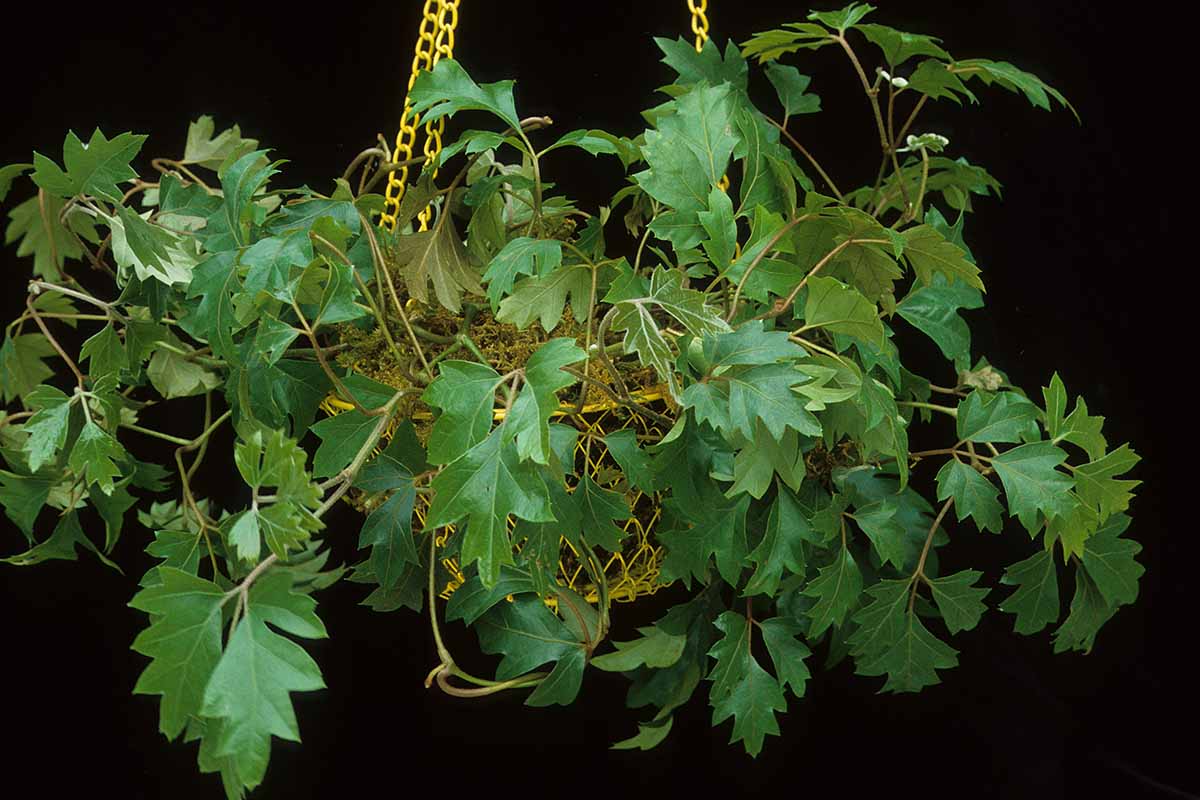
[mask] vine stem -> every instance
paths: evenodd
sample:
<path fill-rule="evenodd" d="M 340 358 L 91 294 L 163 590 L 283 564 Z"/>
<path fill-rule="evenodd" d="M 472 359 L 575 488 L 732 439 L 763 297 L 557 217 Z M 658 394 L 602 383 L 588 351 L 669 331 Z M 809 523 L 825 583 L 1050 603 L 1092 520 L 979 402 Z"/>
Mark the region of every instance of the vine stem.
<path fill-rule="evenodd" d="M 776 127 L 788 140 L 810 163 L 826 183 L 839 201 L 843 201 L 843 195 L 831 178 L 811 154 L 786 128 L 786 119 L 781 123 L 769 117 L 765 117 L 767 121 Z"/>
<path fill-rule="evenodd" d="M 917 408 L 923 408 L 936 411 L 957 418 L 958 411 L 956 408 L 919 401 L 896 401 L 897 406 L 905 406 Z"/>
<path fill-rule="evenodd" d="M 949 497 L 943 504 L 929 530 L 915 570 L 910 579 L 912 587 L 908 605 L 908 613 L 912 613 L 916 595 L 919 584 L 918 579 L 928 580 L 924 574 L 923 569 L 930 551 L 933 538 L 941 523 L 953 502 L 953 497 Z"/>
<path fill-rule="evenodd" d="M 40 314 L 33 306 L 34 294 L 29 294 L 26 300 L 27 313 L 33 320 L 54 349 L 75 375 L 79 389 L 83 389 L 85 385 L 85 377 L 76 364 L 64 350 L 48 329 Z"/>
<path fill-rule="evenodd" d="M 770 319 L 780 316 L 790 307 L 801 290 L 814 275 L 842 251 L 853 244 L 889 244 L 888 240 L 878 239 L 858 239 L 850 238 L 837 245 L 818 262 L 792 290 L 787 297 L 782 300 L 777 301 L 771 310 L 758 315 L 752 318 L 753 320 L 764 319 Z"/>
<path fill-rule="evenodd" d="M 360 213 L 360 220 L 363 227 L 367 232 L 377 279 L 381 273 L 384 277 L 384 281 L 388 289 L 394 305 L 418 356 L 426 372 L 428 379 L 432 380 L 431 368 L 397 292 L 390 271 L 387 266 L 374 231 L 374 227 L 365 216 Z"/>
<path fill-rule="evenodd" d="M 872 89 L 870 84 L 858 58 L 842 33 L 832 37 L 845 51 L 860 79 L 861 85 L 871 104 L 879 135 L 882 150 L 886 153 L 889 148 L 889 143 L 885 126 L 876 91 Z"/>
<path fill-rule="evenodd" d="M 774 233 L 767 243 L 746 268 L 735 289 L 726 318 L 727 323 L 731 322 L 736 317 L 742 292 L 748 278 L 774 247 L 790 230 L 800 223 L 814 217 L 814 214 L 805 214 L 791 220 Z"/>
<path fill-rule="evenodd" d="M 403 396 L 421 390 L 410 388 L 398 390 L 380 409 L 379 418 L 367 439 L 356 454 L 352 462 L 336 476 L 340 480 L 333 492 L 314 513 L 314 517 L 320 518 L 346 493 L 390 423 L 396 405 Z"/>
<path fill-rule="evenodd" d="M 427 599 L 431 629 L 440 663 L 428 673 L 423 684 L 428 689 L 435 680 L 442 691 L 453 696 L 468 698 L 482 697 L 513 688 L 521 688 L 539 683 L 548 673 L 534 672 L 504 681 L 492 681 L 474 676 L 457 667 L 442 637 L 437 617 L 435 574 L 435 566 L 437 562 L 437 551 L 436 536 L 430 535 Z M 475 684 L 480 688 L 468 689 L 455 686 L 448 681 L 451 675 Z"/>

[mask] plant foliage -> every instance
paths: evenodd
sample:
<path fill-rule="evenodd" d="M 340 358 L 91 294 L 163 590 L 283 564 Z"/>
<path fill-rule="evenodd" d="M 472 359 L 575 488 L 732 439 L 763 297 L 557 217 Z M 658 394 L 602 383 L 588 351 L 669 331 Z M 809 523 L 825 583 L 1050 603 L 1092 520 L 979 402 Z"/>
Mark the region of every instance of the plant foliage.
<path fill-rule="evenodd" d="M 812 650 L 824 642 L 887 692 L 921 691 L 959 663 L 955 643 L 994 605 L 1025 635 L 1050 627 L 1054 651 L 1091 649 L 1104 623 L 1138 596 L 1139 545 L 1127 536 L 1136 452 L 1107 442 L 1102 422 L 1056 373 L 1030 396 L 973 349 L 965 314 L 983 306 L 986 274 L 963 240 L 976 201 L 999 192 L 999 182 L 916 122 L 930 103 L 974 103 L 993 84 L 1044 108 L 1070 105 L 1057 90 L 1007 62 L 953 58 L 936 38 L 865 21 L 873 8 L 856 4 L 757 34 L 739 48 L 656 39 L 677 77 L 634 138 L 594 129 L 548 134 L 543 118 L 521 120 L 511 80 L 479 86 L 459 63 L 445 58 L 412 85 L 411 105 L 427 122 L 470 114 L 482 127 L 463 132 L 406 192 L 396 233 L 375 225 L 387 153 L 367 151 L 358 187 L 340 178 L 330 193 L 276 187 L 282 163 L 234 127 L 218 133 L 207 116 L 191 123 L 181 157 L 155 159 L 150 177 L 135 170 L 146 136 L 68 133 L 62 150 L 0 169 L 0 197 L 14 192 L 6 238 L 33 269 L 24 313 L 6 326 L 0 346 L 0 504 L 26 541 L 10 543 L 6 564 L 25 566 L 89 551 L 106 565 L 119 537 L 135 531 L 157 561 L 128 603 L 149 616 L 132 649 L 150 658 L 133 692 L 159 696 L 161 732 L 199 743 L 199 769 L 218 773 L 230 798 L 260 784 L 274 738 L 300 739 L 290 696 L 325 686 L 302 640 L 326 636 L 313 594 L 345 576 L 369 586 L 371 608 L 428 610 L 441 660 L 430 676 L 452 694 L 526 690 L 528 705 L 571 704 L 588 666 L 629 677 L 629 706 L 652 708 L 622 748 L 652 748 L 670 734 L 673 711 L 699 692 L 748 753 L 756 756 L 812 675 Z M 880 139 L 878 179 L 843 192 L 796 138 L 789 120 L 821 110 L 812 78 L 780 60 L 825 47 L 857 69 Z M 624 631 L 614 624 L 603 558 L 621 551 L 643 493 L 662 511 L 651 534 L 663 552 L 659 581 L 679 585 L 682 599 L 654 624 Z M 607 206 L 585 213 L 546 182 L 560 148 L 584 149 L 625 179 Z M 940 569 L 939 551 L 955 539 L 1004 534 L 1028 541 L 1029 555 L 998 574 Z M 359 564 L 328 568 L 324 516 L 344 496 L 363 509 Z M 483 651 L 501 656 L 493 679 L 466 674 L 443 645 L 438 618 L 474 627 Z M 585 405 L 599 402 L 657 425 L 653 436 L 577 426 Z M 911 373 L 897 345 L 911 336 L 927 336 L 945 358 L 948 380 Z M 244 490 L 204 498 L 194 479 L 203 459 L 234 467 Z M 954 420 L 944 447 L 913 451 L 911 433 L 936 415 Z M 750 101 L 751 59 L 762 65 L 779 105 L 763 111 Z M 613 462 L 603 480 L 580 465 L 575 448 L 604 447 Z M 156 428 L 158 402 L 191 408 L 171 431 Z M 585 583 L 567 586 L 556 570 L 568 545 Z M 439 596 L 452 557 L 461 582 L 444 607 Z M 208 445 L 227 425 L 237 434 L 232 453 Z M 635 240 L 623 254 L 608 247 L 625 229 Z M 427 229 L 413 220 L 428 203 L 435 211 Z M 502 334 L 483 342 L 478 320 Z M 328 395 L 341 414 L 319 413 Z"/>

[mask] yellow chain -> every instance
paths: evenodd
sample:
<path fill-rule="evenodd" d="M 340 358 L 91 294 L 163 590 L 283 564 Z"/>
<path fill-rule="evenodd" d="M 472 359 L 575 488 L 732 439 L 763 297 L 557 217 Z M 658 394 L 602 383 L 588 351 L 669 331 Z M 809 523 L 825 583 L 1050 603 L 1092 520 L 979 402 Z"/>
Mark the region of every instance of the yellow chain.
<path fill-rule="evenodd" d="M 691 28 L 695 36 L 695 48 L 697 52 L 701 52 L 708 37 L 709 23 L 706 14 L 707 0 L 687 0 L 688 7 L 692 15 Z"/>
<path fill-rule="evenodd" d="M 709 24 L 706 12 L 707 8 L 707 0 L 687 0 L 687 5 L 692 15 L 691 28 L 695 36 L 695 48 L 698 53 L 702 52 L 705 44 L 709 38 L 708 34 Z M 727 175 L 722 175 L 716 186 L 723 191 L 727 191 L 729 186 L 729 180 Z"/>
<path fill-rule="evenodd" d="M 412 160 L 419 115 L 413 112 L 407 94 L 412 88 L 419 73 L 423 70 L 432 70 L 441 57 L 452 58 L 458 15 L 459 0 L 425 0 L 404 106 L 392 156 L 392 164 Z M 380 217 L 380 226 L 394 232 L 397 225 L 399 208 L 407 185 L 410 168 L 406 165 L 389 173 L 385 196 L 384 209 Z M 445 120 L 439 119 L 437 123 L 425 125 L 426 137 L 423 147 L 424 156 L 429 159 L 435 158 L 441 151 Z M 419 230 L 427 230 L 433 208 L 428 207 L 419 214 Z"/>

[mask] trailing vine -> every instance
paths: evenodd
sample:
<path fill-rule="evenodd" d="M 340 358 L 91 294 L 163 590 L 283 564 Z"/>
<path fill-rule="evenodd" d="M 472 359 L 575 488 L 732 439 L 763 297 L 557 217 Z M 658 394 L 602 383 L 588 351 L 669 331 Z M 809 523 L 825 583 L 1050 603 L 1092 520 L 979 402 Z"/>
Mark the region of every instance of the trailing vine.
<path fill-rule="evenodd" d="M 10 209 L 7 237 L 33 265 L 24 312 L 6 325 L 0 351 L 0 506 L 25 538 L 25 551 L 0 560 L 21 567 L 90 551 L 106 566 L 121 535 L 142 535 L 158 564 L 142 576 L 129 604 L 150 616 L 132 648 L 150 659 L 133 692 L 160 696 L 160 732 L 199 743 L 199 769 L 218 773 L 230 798 L 262 783 L 274 737 L 299 740 L 289 692 L 323 689 L 320 667 L 296 640 L 326 637 L 314 595 L 342 578 L 369 586 L 366 603 L 380 612 L 406 607 L 427 617 L 438 657 L 425 682 L 461 699 L 519 691 L 529 705 L 571 704 L 589 667 L 626 675 L 631 706 L 654 708 L 617 747 L 651 749 L 669 735 L 673 713 L 705 684 L 715 726 L 732 718 L 733 740 L 757 756 L 792 696 L 803 697 L 818 642 L 891 692 L 921 691 L 959 661 L 947 638 L 975 628 L 997 583 L 978 570 L 942 571 L 938 551 L 973 534 L 1029 536 L 1030 553 L 998 579 L 1013 590 L 996 605 L 1023 635 L 1053 626 L 1053 650 L 1091 650 L 1104 623 L 1138 596 L 1140 546 L 1126 535 L 1137 454 L 1104 438 L 1102 420 L 1054 374 L 1032 397 L 973 349 L 964 312 L 983 307 L 984 273 L 964 239 L 973 199 L 998 193 L 998 181 L 921 123 L 929 104 L 977 103 L 981 87 L 1021 93 L 1036 107 L 1074 109 L 1056 89 L 1005 61 L 953 58 L 935 38 L 864 21 L 873 8 L 856 3 L 725 45 L 655 39 L 675 77 L 634 138 L 594 129 L 558 133 L 549 117 L 518 115 L 513 81 L 479 85 L 451 57 L 420 73 L 409 94 L 410 109 L 432 124 L 469 112 L 482 121 L 434 155 L 396 161 L 383 140 L 357 153 L 330 191 L 271 188 L 283 165 L 235 126 L 218 133 L 208 116 L 190 123 L 182 156 L 154 158 L 145 177 L 133 169 L 147 136 L 68 133 L 61 155 L 0 168 L 0 201 L 17 185 L 30 194 Z M 795 121 L 821 110 L 813 79 L 786 61 L 819 49 L 856 76 L 878 149 L 864 155 L 866 183 L 825 170 Z M 563 147 L 605 158 L 620 186 L 599 209 L 580 210 L 547 180 Z M 357 564 L 329 566 L 325 516 L 342 500 L 364 512 Z M 453 658 L 441 630 L 457 621 L 475 629 L 483 652 L 501 656 L 494 677 L 473 674 Z M 617 605 L 673 584 L 690 594 L 652 625 L 629 631 Z M 897 343 L 909 331 L 929 337 L 946 361 L 929 379 L 905 368 Z M 195 476 L 207 459 L 234 467 L 249 499 L 201 495 Z M 380 182 L 406 167 L 423 167 L 383 227 Z M 913 451 L 908 432 L 938 415 L 953 421 L 954 442 Z M 152 406 L 202 401 L 202 420 L 176 415 L 160 430 Z M 760 66 L 781 110 L 760 111 L 747 91 Z M 1065 570 L 1076 587 L 1064 618 L 1059 580 Z M 231 453 L 209 446 L 227 428 L 236 436 Z M 103 542 L 80 521 L 93 512 L 103 522 Z M 621 226 L 631 237 L 624 254 L 608 244 Z M 171 456 L 161 463 L 139 458 L 153 444 Z"/>

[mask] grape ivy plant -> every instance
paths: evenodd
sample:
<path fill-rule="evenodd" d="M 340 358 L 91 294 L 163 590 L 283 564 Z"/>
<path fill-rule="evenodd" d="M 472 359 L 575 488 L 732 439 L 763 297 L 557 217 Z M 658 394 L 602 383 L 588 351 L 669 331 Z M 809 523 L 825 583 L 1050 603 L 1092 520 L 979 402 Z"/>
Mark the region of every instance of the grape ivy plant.
<path fill-rule="evenodd" d="M 230 798 L 262 782 L 274 738 L 299 739 L 290 693 L 322 689 L 322 673 L 301 642 L 327 636 L 314 595 L 342 578 L 370 585 L 367 606 L 427 613 L 440 657 L 428 679 L 458 697 L 518 690 L 530 705 L 571 704 L 589 666 L 627 676 L 629 707 L 650 707 L 623 748 L 652 748 L 669 734 L 673 711 L 700 692 L 750 755 L 759 753 L 789 700 L 804 695 L 815 645 L 893 692 L 921 691 L 959 661 L 948 639 L 975 627 L 991 601 L 1026 635 L 1051 627 L 1054 651 L 1090 650 L 1102 625 L 1138 595 L 1140 546 L 1127 536 L 1136 452 L 1107 442 L 1100 418 L 1054 374 L 1031 396 L 973 350 L 963 311 L 982 307 L 985 281 L 963 235 L 976 199 L 999 193 L 999 182 L 920 121 L 929 104 L 962 105 L 990 86 L 1022 94 L 1036 107 L 1074 110 L 1060 92 L 1006 61 L 953 58 L 937 39 L 865 21 L 872 7 L 858 3 L 757 34 L 739 47 L 655 39 L 675 77 L 634 138 L 593 129 L 554 134 L 551 119 L 518 114 L 512 80 L 479 86 L 455 60 L 441 60 L 411 87 L 411 107 L 425 122 L 469 114 L 477 122 L 422 166 L 396 210 L 396 233 L 377 224 L 387 174 L 402 167 L 383 142 L 362 152 L 330 192 L 275 188 L 283 164 L 234 126 L 219 133 L 208 116 L 191 123 L 181 156 L 155 158 L 145 179 L 133 169 L 147 136 L 68 133 L 62 153 L 0 168 L 0 198 L 25 179 L 37 191 L 9 209 L 6 240 L 33 263 L 24 312 L 6 326 L 0 351 L 0 502 L 26 547 L 3 562 L 23 567 L 88 551 L 106 565 L 121 534 L 142 536 L 156 561 L 128 602 L 149 617 L 131 647 L 149 660 L 132 691 L 159 697 L 161 733 L 199 743 L 199 770 L 218 773 Z M 867 183 L 844 192 L 799 139 L 821 105 L 808 76 L 785 60 L 822 48 L 855 73 L 880 147 L 865 163 Z M 633 494 L 653 498 L 654 581 L 683 598 L 652 626 L 622 630 L 604 565 L 627 544 Z M 606 159 L 619 185 L 608 206 L 583 212 L 546 180 L 564 147 Z M 939 569 L 938 550 L 956 539 L 1003 534 L 1029 540 L 1029 555 L 997 576 Z M 345 498 L 364 511 L 358 564 L 330 567 L 324 516 Z M 501 656 L 494 678 L 475 676 L 456 663 L 438 628 L 450 620 L 473 627 L 484 652 Z M 930 379 L 906 369 L 895 340 L 921 334 L 935 343 L 946 364 Z M 910 431 L 938 415 L 953 418 L 953 439 L 934 449 L 910 449 Z M 205 459 L 227 466 L 243 489 L 201 497 L 197 475 Z M 649 427 L 600 429 L 582 422 L 585 406 L 598 402 Z M 779 101 L 764 112 L 750 100 L 751 60 L 761 66 Z M 613 463 L 598 475 L 576 453 L 604 445 Z M 565 582 L 558 563 L 568 547 L 584 578 Z M 209 445 L 225 427 L 236 433 L 231 453 Z M 163 403 L 195 412 L 163 415 Z"/>

